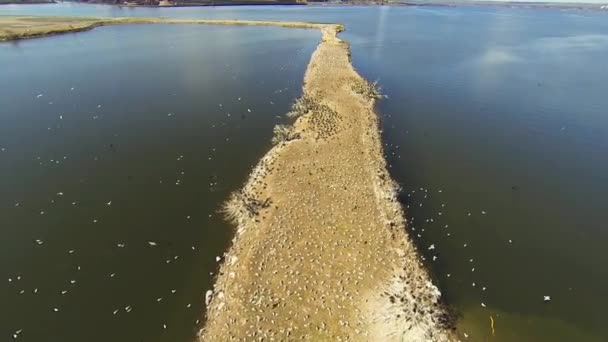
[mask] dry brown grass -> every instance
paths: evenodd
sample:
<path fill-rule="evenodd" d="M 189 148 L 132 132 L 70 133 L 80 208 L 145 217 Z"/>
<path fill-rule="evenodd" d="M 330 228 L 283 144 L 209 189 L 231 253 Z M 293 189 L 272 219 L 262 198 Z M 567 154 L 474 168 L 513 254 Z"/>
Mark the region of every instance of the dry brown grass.
<path fill-rule="evenodd" d="M 299 138 L 300 134 L 294 131 L 293 127 L 285 125 L 276 125 L 273 130 L 274 136 L 273 134 L 272 143 L 276 145 L 276 144 L 285 143 Z"/>
<path fill-rule="evenodd" d="M 242 190 L 240 190 L 231 194 L 228 201 L 226 201 L 222 208 L 222 211 L 227 219 L 235 224 L 239 224 L 248 219 L 251 219 L 259 215 L 260 211 L 269 207 L 271 203 L 270 198 L 262 200 Z"/>
<path fill-rule="evenodd" d="M 337 30 L 342 25 L 332 24 L 297 22 L 269 21 L 235 20 L 221 20 L 187 19 L 149 18 L 121 17 L 117 18 L 76 17 L 20 16 L 14 16 L 0 15 L 0 41 L 12 40 L 30 38 L 48 35 L 89 30 L 99 26 L 109 25 L 130 24 L 197 24 L 222 25 L 274 26 L 292 28 L 298 28 L 321 29 L 328 26 L 334 26 Z"/>
<path fill-rule="evenodd" d="M 315 110 L 318 106 L 318 104 L 313 97 L 305 93 L 297 99 L 292 106 L 291 111 L 287 113 L 287 116 L 291 118 L 296 118 L 304 115 L 310 112 Z"/>
<path fill-rule="evenodd" d="M 12 16 L 0 16 L 0 41 L 14 40 L 49 35 L 61 33 L 81 31 L 91 29 L 100 25 L 95 19 L 84 18 L 75 19 L 73 18 L 58 18 L 36 17 Z"/>
<path fill-rule="evenodd" d="M 364 79 L 359 82 L 355 82 L 352 88 L 355 93 L 359 94 L 369 99 L 379 99 L 385 97 L 382 93 L 381 88 L 379 85 L 378 81 L 370 82 Z"/>
<path fill-rule="evenodd" d="M 247 216 L 246 214 L 246 210 L 244 206 L 244 202 L 240 191 L 238 191 L 231 194 L 229 198 L 222 207 L 222 212 L 227 220 L 232 223 L 236 225 L 240 224 Z"/>

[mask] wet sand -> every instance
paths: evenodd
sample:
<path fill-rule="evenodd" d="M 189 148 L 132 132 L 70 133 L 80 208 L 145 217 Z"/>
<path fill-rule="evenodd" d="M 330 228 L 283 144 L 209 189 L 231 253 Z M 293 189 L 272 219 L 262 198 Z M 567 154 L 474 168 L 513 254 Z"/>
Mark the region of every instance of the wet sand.
<path fill-rule="evenodd" d="M 303 95 L 289 115 L 297 118 L 292 127 L 282 126 L 275 129 L 275 145 L 255 168 L 243 189 L 233 195 L 224 208 L 228 218 L 234 221 L 237 231 L 231 249 L 224 255 L 214 289 L 207 292 L 208 307 L 206 324 L 199 334 L 201 341 L 240 340 L 281 340 L 444 341 L 453 340 L 449 317 L 440 302 L 440 292 L 433 284 L 405 230 L 405 215 L 397 199 L 398 187 L 390 178 L 383 155 L 378 119 L 374 106 L 377 95 L 373 87 L 357 74 L 351 64 L 348 44 L 336 37 L 341 27 L 328 25 L 322 29 L 322 40 L 312 57 L 305 75 Z"/>

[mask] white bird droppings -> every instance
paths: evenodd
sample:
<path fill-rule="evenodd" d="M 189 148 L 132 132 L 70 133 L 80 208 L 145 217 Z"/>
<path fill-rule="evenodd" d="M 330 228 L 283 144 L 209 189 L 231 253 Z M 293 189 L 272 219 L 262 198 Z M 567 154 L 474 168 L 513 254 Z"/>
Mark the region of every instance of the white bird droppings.
<path fill-rule="evenodd" d="M 210 290 L 207 290 L 205 294 L 205 305 L 208 306 L 212 298 L 212 293 L 214 293 Z"/>

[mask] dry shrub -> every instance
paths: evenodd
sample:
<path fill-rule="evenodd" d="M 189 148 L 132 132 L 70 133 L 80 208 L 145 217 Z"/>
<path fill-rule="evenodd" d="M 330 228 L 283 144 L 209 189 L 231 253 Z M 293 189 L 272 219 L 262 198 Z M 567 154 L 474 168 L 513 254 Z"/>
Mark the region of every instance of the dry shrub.
<path fill-rule="evenodd" d="M 295 101 L 290 112 L 286 115 L 291 118 L 296 118 L 316 109 L 318 105 L 314 99 L 309 95 L 305 93 Z"/>
<path fill-rule="evenodd" d="M 381 88 L 378 83 L 378 81 L 370 82 L 366 80 L 364 80 L 355 83 L 352 88 L 354 92 L 363 96 L 369 99 L 378 99 L 384 97 L 381 92 Z"/>
<path fill-rule="evenodd" d="M 227 202 L 224 203 L 222 210 L 227 220 L 235 224 L 238 224 L 244 220 L 252 218 L 258 215 L 261 210 L 269 207 L 271 203 L 270 198 L 263 201 L 247 194 L 244 191 L 240 190 L 231 194 Z"/>
<path fill-rule="evenodd" d="M 1 39 L 0 40 L 13 40 L 18 38 L 19 36 L 17 33 L 11 30 L 6 29 L 0 37 Z"/>
<path fill-rule="evenodd" d="M 278 144 L 287 142 L 292 140 L 300 138 L 300 134 L 295 132 L 294 131 L 292 127 L 285 125 L 276 125 L 273 130 L 274 134 L 272 141 L 273 144 Z"/>

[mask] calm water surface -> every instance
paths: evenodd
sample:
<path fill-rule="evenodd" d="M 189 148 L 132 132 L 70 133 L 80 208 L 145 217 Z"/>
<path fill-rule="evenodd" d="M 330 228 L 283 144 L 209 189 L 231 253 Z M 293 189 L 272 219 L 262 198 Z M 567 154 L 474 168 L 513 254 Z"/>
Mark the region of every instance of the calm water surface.
<path fill-rule="evenodd" d="M 140 26 L 107 27 L 82 34 L 73 34 L 0 45 L 1 82 L 0 109 L 0 226 L 2 231 L 0 268 L 3 280 L 0 286 L 0 340 L 7 341 L 20 329 L 19 341 L 192 341 L 204 312 L 204 294 L 212 285 L 211 272 L 216 272 L 216 257 L 224 252 L 233 233 L 217 212 L 222 201 L 246 179 L 246 175 L 268 147 L 272 129 L 300 93 L 304 70 L 320 36 L 317 31 L 289 30 L 268 27 Z"/>
<path fill-rule="evenodd" d="M 608 123 L 606 90 L 608 86 L 608 15 L 595 12 L 474 7 L 455 8 L 347 7 L 258 7 L 139 9 L 61 4 L 48 6 L 4 6 L 0 13 L 117 16 L 155 16 L 319 21 L 345 23 L 348 29 L 342 36 L 352 44 L 354 64 L 366 78 L 379 80 L 389 98 L 379 104 L 392 174 L 404 186 L 403 199 L 412 223 L 410 230 L 449 304 L 460 317 L 459 333 L 474 341 L 608 341 L 603 319 L 608 300 L 608 258 L 602 249 L 608 242 Z M 194 286 L 196 295 L 172 306 L 166 302 L 146 304 L 158 311 L 146 318 L 118 319 L 112 316 L 113 301 L 100 314 L 83 296 L 73 300 L 74 308 L 95 316 L 81 332 L 90 332 L 102 318 L 109 331 L 141 331 L 152 325 L 149 340 L 158 340 L 166 312 L 180 312 L 190 298 L 197 312 L 203 311 L 199 299 L 210 279 L 201 270 L 215 269 L 213 256 L 220 253 L 230 235 L 216 217 L 205 218 L 228 192 L 209 192 L 206 178 L 218 173 L 200 170 L 223 167 L 225 186 L 237 188 L 246 172 L 229 172 L 238 166 L 247 169 L 264 150 L 274 114 L 280 114 L 300 86 L 290 83 L 291 92 L 263 124 L 251 119 L 241 126 L 243 137 L 258 137 L 236 145 L 219 160 L 207 161 L 209 149 L 225 136 L 196 124 L 193 117 L 176 117 L 190 134 L 166 131 L 172 122 L 164 116 L 176 103 L 147 89 L 161 86 L 169 77 L 135 70 L 148 62 L 151 69 L 176 68 L 175 58 L 165 58 L 175 34 L 166 33 L 166 39 L 150 42 L 145 53 L 140 53 L 143 34 L 133 34 L 119 58 L 133 60 L 129 78 L 108 67 L 106 73 L 94 73 L 97 83 L 108 77 L 108 86 L 86 95 L 88 105 L 77 110 L 95 116 L 98 95 L 117 106 L 111 110 L 102 107 L 105 116 L 121 118 L 100 137 L 84 129 L 85 125 L 98 128 L 99 122 L 74 123 L 74 136 L 60 138 L 66 149 L 83 154 L 70 173 L 52 169 L 48 159 L 40 167 L 35 157 L 62 159 L 60 152 L 50 156 L 52 146 L 44 136 L 50 136 L 68 122 L 57 122 L 57 112 L 48 110 L 35 95 L 48 90 L 22 80 L 46 69 L 48 82 L 59 83 L 66 75 L 40 62 L 36 69 L 3 71 L 20 75 L 20 86 L 3 95 L 11 110 L 3 112 L 3 121 L 24 112 L 37 119 L 11 119 L 11 129 L 1 126 L 2 136 L 22 142 L 11 159 L 3 159 L 3 200 L 8 201 L 2 217 L 8 257 L 2 265 L 13 278 L 19 271 L 43 278 L 64 268 L 61 286 L 68 281 L 80 259 L 69 256 L 67 244 L 88 257 L 90 269 L 109 267 L 116 241 L 127 235 L 140 246 L 115 252 L 137 259 L 123 268 L 141 280 L 110 289 L 102 271 L 90 279 L 105 287 L 105 297 L 132 301 L 133 289 L 159 282 L 157 297 L 167 297 L 168 281 L 158 266 L 175 254 L 169 246 L 162 250 L 147 247 L 146 240 L 180 240 L 180 252 L 190 247 L 193 233 L 211 252 L 183 265 L 175 286 Z M 50 47 L 64 39 L 83 40 L 95 54 L 93 62 L 80 61 L 82 83 L 92 85 L 91 69 L 109 61 L 97 31 L 21 43 L 36 49 L 48 44 L 44 54 L 60 54 Z M 181 188 L 174 185 L 182 167 L 175 158 L 185 153 L 169 150 L 166 158 L 155 158 L 161 148 L 180 140 L 179 148 L 199 151 L 198 174 L 188 173 Z M 58 302 L 49 294 L 20 302 L 14 283 L 5 294 L 10 307 L 27 317 Z M 193 67 L 218 66 L 208 60 L 211 49 L 183 42 L 180 66 L 188 76 Z M 110 209 L 121 211 L 114 219 L 116 232 L 106 237 L 107 252 L 81 250 L 89 242 L 100 247 L 101 222 L 93 225 L 90 220 Z M 289 68 L 298 83 L 315 40 L 292 41 L 291 49 L 304 48 Z M 201 79 L 183 86 L 200 100 L 190 105 L 198 113 L 220 101 L 208 103 L 199 91 L 216 85 Z M 59 199 L 55 194 L 71 184 L 74 200 L 91 202 L 90 208 L 73 211 L 73 216 L 51 217 L 54 207 L 65 206 L 61 213 L 72 213 L 67 192 Z M 142 174 L 155 181 L 166 180 L 177 194 L 166 202 L 147 182 L 137 185 Z M 83 318 L 54 316 L 48 313 L 60 326 L 50 336 L 63 336 L 66 325 L 83 324 Z M 106 28 L 103 43 L 112 45 L 134 28 Z M 41 252 L 51 244 L 36 245 L 32 231 L 65 247 L 54 254 Z M 173 227 L 189 213 L 201 220 L 185 235 Z M 208 29 L 152 28 L 156 35 L 177 30 L 199 40 Z M 240 59 L 264 75 L 265 57 Z M 107 198 L 132 199 L 128 207 L 103 206 Z M 232 82 L 217 94 L 233 98 L 242 88 Z M 174 189 L 208 197 L 206 208 Z M 159 113 L 154 125 L 131 112 Z M 123 223 L 146 215 L 154 217 L 148 224 Z M 253 94 L 251 101 L 265 102 L 273 94 Z M 189 321 L 181 330 L 189 337 L 193 328 Z M 248 126 L 256 123 L 266 128 L 265 134 Z M 225 137 L 237 138 L 235 131 L 226 131 Z M 8 313 L 11 324 L 17 324 L 16 315 Z M 48 267 L 50 258 L 63 266 Z M 266 74 L 260 80 L 279 82 Z M 23 207 L 13 208 L 14 201 L 23 201 Z M 139 108 L 127 111 L 120 103 Z M 13 49 L 0 50 L 2 58 Z M 202 137 L 202 131 L 219 137 Z M 69 78 L 62 91 L 70 90 Z M 46 208 L 48 216 L 36 216 Z M 126 146 L 132 139 L 141 143 Z"/>

